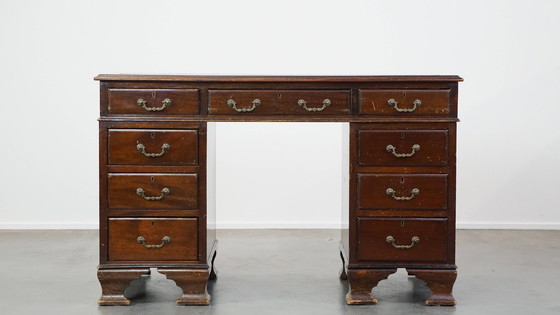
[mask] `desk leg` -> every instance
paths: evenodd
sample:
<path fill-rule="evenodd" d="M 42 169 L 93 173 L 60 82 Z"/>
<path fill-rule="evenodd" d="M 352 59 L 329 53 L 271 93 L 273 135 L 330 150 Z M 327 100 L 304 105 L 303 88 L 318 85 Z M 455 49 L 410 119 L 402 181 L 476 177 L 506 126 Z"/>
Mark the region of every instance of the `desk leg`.
<path fill-rule="evenodd" d="M 347 304 L 375 304 L 379 301 L 371 294 L 372 289 L 382 280 L 387 279 L 387 277 L 396 271 L 396 269 L 348 269 L 347 273 L 349 286 L 349 291 L 346 297 Z"/>
<path fill-rule="evenodd" d="M 409 275 L 412 274 L 423 281 L 424 281 L 431 291 L 431 296 L 425 302 L 426 305 L 444 305 L 451 306 L 456 305 L 456 301 L 452 295 L 452 289 L 457 276 L 456 270 L 427 270 L 417 269 L 415 270 L 408 270 Z"/>
<path fill-rule="evenodd" d="M 208 305 L 210 302 L 210 296 L 207 291 L 207 283 L 210 275 L 208 269 L 170 269 L 158 268 L 158 272 L 162 273 L 169 279 L 173 280 L 177 286 L 181 288 L 183 293 L 181 297 L 177 300 L 177 304 L 182 305 Z"/>
<path fill-rule="evenodd" d="M 124 291 L 130 284 L 134 280 L 140 279 L 141 275 L 150 275 L 150 269 L 99 269 L 97 274 L 102 290 L 102 294 L 98 302 L 99 305 L 130 305 L 131 301 L 124 296 Z"/>

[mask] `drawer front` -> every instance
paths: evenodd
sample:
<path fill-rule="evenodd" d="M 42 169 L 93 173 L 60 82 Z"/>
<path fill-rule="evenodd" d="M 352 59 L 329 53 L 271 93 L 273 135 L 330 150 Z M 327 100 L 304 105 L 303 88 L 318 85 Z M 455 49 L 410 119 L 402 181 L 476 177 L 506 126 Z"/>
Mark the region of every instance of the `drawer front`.
<path fill-rule="evenodd" d="M 166 115 L 195 115 L 199 113 L 199 94 L 198 90 L 192 89 L 109 89 L 108 94 L 108 114 L 128 114 L 151 115 L 159 116 Z"/>
<path fill-rule="evenodd" d="M 173 166 L 198 165 L 198 130 L 146 130 L 118 129 L 110 129 L 108 135 L 108 163 L 112 165 L 166 165 Z"/>
<path fill-rule="evenodd" d="M 108 261 L 194 261 L 198 260 L 198 251 L 197 242 L 198 228 L 198 222 L 196 218 L 174 218 L 170 219 L 152 218 L 110 218 L 108 224 Z"/>
<path fill-rule="evenodd" d="M 447 258 L 447 218 L 429 219 L 399 218 L 369 218 L 359 217 L 357 225 L 357 236 L 359 240 L 357 254 L 358 260 L 363 261 L 406 262 L 445 262 Z"/>
<path fill-rule="evenodd" d="M 277 114 L 288 115 L 332 115 L 349 114 L 350 100 L 350 90 L 344 90 L 335 91 L 331 90 L 221 90 L 211 90 L 209 93 L 209 114 L 216 114 L 273 115 Z"/>
<path fill-rule="evenodd" d="M 198 209 L 198 179 L 196 174 L 108 174 L 108 208 L 113 210 L 120 209 L 130 209 L 141 210 L 145 209 L 166 210 L 194 210 Z"/>
<path fill-rule="evenodd" d="M 447 174 L 358 174 L 358 188 L 359 192 L 358 205 L 358 209 L 368 209 L 397 210 L 401 209 L 436 210 L 443 210 L 447 208 Z"/>
<path fill-rule="evenodd" d="M 450 90 L 424 90 L 388 89 L 386 90 L 360 90 L 360 114 L 390 115 L 399 116 L 414 116 L 418 115 L 441 116 L 450 114 Z"/>
<path fill-rule="evenodd" d="M 358 130 L 358 163 L 363 166 L 446 166 L 448 163 L 448 134 L 447 130 L 397 130 L 393 131 L 385 130 Z"/>

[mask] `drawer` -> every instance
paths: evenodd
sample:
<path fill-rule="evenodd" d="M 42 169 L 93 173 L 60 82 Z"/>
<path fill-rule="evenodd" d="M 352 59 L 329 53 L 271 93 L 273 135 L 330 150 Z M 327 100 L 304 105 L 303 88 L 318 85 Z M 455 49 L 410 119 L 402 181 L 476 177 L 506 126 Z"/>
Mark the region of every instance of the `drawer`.
<path fill-rule="evenodd" d="M 359 193 L 358 204 L 358 209 L 373 209 L 396 210 L 400 209 L 437 210 L 442 210 L 447 208 L 447 174 L 358 174 L 358 189 Z"/>
<path fill-rule="evenodd" d="M 112 165 L 168 165 L 173 166 L 198 165 L 198 130 L 160 130 L 110 129 L 108 133 L 108 163 Z"/>
<path fill-rule="evenodd" d="M 448 115 L 450 112 L 450 90 L 419 90 L 397 89 L 385 89 L 383 90 L 360 90 L 360 114 L 389 115 L 403 116 L 416 115 L 428 115 L 433 116 Z"/>
<path fill-rule="evenodd" d="M 209 93 L 209 114 L 239 114 L 272 115 L 276 114 L 289 115 L 334 115 L 349 114 L 350 100 L 350 90 L 240 90 L 211 90 Z"/>
<path fill-rule="evenodd" d="M 357 238 L 359 241 L 358 245 L 357 256 L 359 261 L 411 262 L 445 262 L 447 259 L 447 218 L 427 219 L 403 218 L 371 218 L 359 217 L 357 224 Z"/>
<path fill-rule="evenodd" d="M 145 209 L 168 210 L 194 210 L 198 209 L 198 179 L 196 174 L 117 174 L 113 173 L 108 175 L 108 208 L 113 210 L 118 209 L 131 209 L 140 210 Z"/>
<path fill-rule="evenodd" d="M 198 260 L 198 221 L 196 218 L 172 218 L 168 219 L 156 218 L 110 218 L 108 224 L 108 260 L 113 261 L 194 261 Z"/>
<path fill-rule="evenodd" d="M 446 166 L 448 163 L 448 130 L 358 130 L 358 163 L 363 166 Z"/>
<path fill-rule="evenodd" d="M 108 114 L 131 114 L 154 115 L 195 115 L 199 113 L 199 92 L 195 89 L 109 89 L 108 94 Z"/>

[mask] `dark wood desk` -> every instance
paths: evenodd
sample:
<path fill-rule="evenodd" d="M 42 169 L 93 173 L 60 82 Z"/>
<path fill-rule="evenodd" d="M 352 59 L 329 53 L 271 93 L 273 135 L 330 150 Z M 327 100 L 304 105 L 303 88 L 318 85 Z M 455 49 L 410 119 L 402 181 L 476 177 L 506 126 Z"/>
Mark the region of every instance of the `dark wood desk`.
<path fill-rule="evenodd" d="M 409 274 L 423 280 L 433 292 L 426 305 L 455 305 L 452 289 L 456 276 L 455 253 L 455 162 L 458 84 L 463 79 L 455 76 L 293 77 L 100 75 L 95 79 L 100 81 L 100 262 L 97 274 L 102 287 L 101 305 L 129 305 L 130 301 L 124 297 L 124 291 L 131 281 L 149 274 L 152 267 L 173 280 L 184 292 L 176 303 L 188 305 L 206 305 L 211 301 L 206 289 L 208 279 L 216 277 L 214 266 L 217 250 L 215 231 L 215 134 L 213 121 L 271 121 L 348 122 L 347 149 L 348 173 L 342 176 L 349 186 L 342 211 L 343 221 L 350 223 L 342 229 L 340 253 L 343 263 L 340 277 L 349 281 L 348 304 L 369 304 L 378 302 L 371 293 L 373 287 L 399 268 L 406 268 Z"/>

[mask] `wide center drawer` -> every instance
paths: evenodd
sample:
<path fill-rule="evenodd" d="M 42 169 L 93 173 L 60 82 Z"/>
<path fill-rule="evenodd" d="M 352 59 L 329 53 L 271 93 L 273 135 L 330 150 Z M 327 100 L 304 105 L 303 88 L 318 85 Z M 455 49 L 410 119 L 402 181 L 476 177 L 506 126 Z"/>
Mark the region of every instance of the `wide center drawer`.
<path fill-rule="evenodd" d="M 358 189 L 359 193 L 358 202 L 358 208 L 363 210 L 372 209 L 372 210 L 383 209 L 397 210 L 402 209 L 435 210 L 445 210 L 447 207 L 447 174 L 358 174 Z"/>
<path fill-rule="evenodd" d="M 108 224 L 108 261 L 194 261 L 198 260 L 198 218 L 110 218 Z"/>
<path fill-rule="evenodd" d="M 358 260 L 363 261 L 422 262 L 445 262 L 447 258 L 447 218 L 420 219 L 412 218 L 379 218 L 359 217 L 357 223 L 358 255 Z"/>
<path fill-rule="evenodd" d="M 170 130 L 156 129 L 152 130 L 148 129 L 110 129 L 108 135 L 108 163 L 112 165 L 168 165 L 173 166 L 194 165 L 198 165 L 198 130 Z"/>
<path fill-rule="evenodd" d="M 195 89 L 109 89 L 108 94 L 108 114 L 135 114 L 161 116 L 164 115 L 195 115 L 199 113 L 199 92 Z"/>
<path fill-rule="evenodd" d="M 350 90 L 209 90 L 209 114 L 237 114 L 272 115 L 276 114 L 289 115 L 332 115 L 349 114 L 350 102 Z"/>
<path fill-rule="evenodd" d="M 198 209 L 198 178 L 196 174 L 115 174 L 113 173 L 108 175 L 108 208 L 113 210 L 120 209 L 131 209 L 142 210 L 146 209 L 165 210 L 194 210 Z"/>
<path fill-rule="evenodd" d="M 446 166 L 448 162 L 448 134 L 447 130 L 358 130 L 358 161 L 360 165 L 365 166 Z"/>

